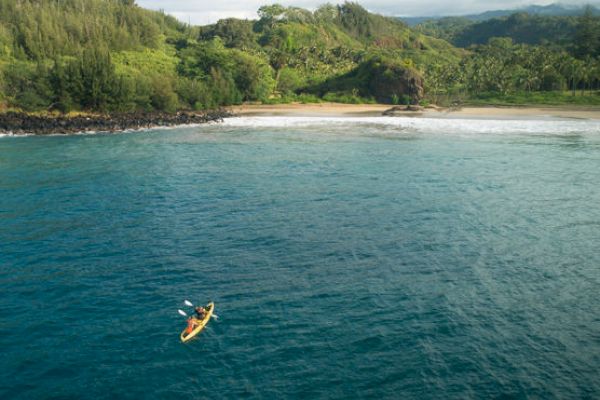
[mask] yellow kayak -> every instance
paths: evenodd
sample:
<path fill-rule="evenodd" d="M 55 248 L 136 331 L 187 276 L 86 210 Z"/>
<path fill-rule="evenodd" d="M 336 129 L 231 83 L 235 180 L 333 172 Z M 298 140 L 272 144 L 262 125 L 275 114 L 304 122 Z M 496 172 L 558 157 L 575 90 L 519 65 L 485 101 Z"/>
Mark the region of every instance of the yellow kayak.
<path fill-rule="evenodd" d="M 206 315 L 204 319 L 200 320 L 195 317 L 191 317 L 194 319 L 196 325 L 194 329 L 188 334 L 186 332 L 187 328 L 183 330 L 180 335 L 181 341 L 185 343 L 186 342 L 192 339 L 200 333 L 204 328 L 210 319 L 213 313 L 214 309 L 214 303 L 212 302 L 205 307 L 206 311 Z"/>

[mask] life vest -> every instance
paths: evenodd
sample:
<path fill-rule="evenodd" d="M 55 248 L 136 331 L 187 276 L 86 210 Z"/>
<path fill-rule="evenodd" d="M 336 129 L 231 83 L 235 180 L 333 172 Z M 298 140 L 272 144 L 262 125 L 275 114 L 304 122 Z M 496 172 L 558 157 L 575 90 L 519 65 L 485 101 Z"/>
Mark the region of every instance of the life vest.
<path fill-rule="evenodd" d="M 190 318 L 188 321 L 188 325 L 186 329 L 186 333 L 188 334 L 192 332 L 194 328 L 194 324 L 193 319 Z"/>

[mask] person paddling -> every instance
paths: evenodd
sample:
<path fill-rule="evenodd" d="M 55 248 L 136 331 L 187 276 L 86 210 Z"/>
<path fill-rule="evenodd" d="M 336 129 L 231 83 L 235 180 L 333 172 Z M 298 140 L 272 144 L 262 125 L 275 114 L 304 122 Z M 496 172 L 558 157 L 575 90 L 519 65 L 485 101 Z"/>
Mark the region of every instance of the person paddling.
<path fill-rule="evenodd" d="M 205 308 L 201 306 L 197 306 L 199 307 L 196 307 L 194 311 L 195 311 L 196 316 L 199 320 L 203 320 L 205 317 L 207 312 Z"/>
<path fill-rule="evenodd" d="M 189 317 L 187 321 L 188 324 L 185 332 L 187 333 L 185 334 L 190 334 L 194 329 L 196 325 L 196 321 L 194 317 Z"/>

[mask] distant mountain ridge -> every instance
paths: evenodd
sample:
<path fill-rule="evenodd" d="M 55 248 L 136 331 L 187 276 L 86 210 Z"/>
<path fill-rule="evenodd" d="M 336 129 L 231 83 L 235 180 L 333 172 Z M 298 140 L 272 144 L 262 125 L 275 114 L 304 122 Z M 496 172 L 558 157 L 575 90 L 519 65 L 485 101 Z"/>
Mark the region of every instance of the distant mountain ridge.
<path fill-rule="evenodd" d="M 507 15 L 501 15 L 507 11 L 492 11 L 475 16 L 449 17 L 428 20 L 414 26 L 414 29 L 425 35 L 436 37 L 447 41 L 460 48 L 466 48 L 472 45 L 480 45 L 488 43 L 491 38 L 498 37 L 510 38 L 515 43 L 521 44 L 550 46 L 557 50 L 576 52 L 575 48 L 582 47 L 577 43 L 581 40 L 577 38 L 580 26 L 582 15 L 591 12 L 587 36 L 590 48 L 597 49 L 600 45 L 600 10 L 591 6 L 590 8 L 570 7 L 555 4 L 548 6 L 531 6 Z M 600 54 L 598 50 L 583 53 Z M 554 15 L 558 13 L 569 13 L 573 15 Z M 473 18 L 486 18 L 481 20 Z"/>
<path fill-rule="evenodd" d="M 586 5 L 566 5 L 559 3 L 554 3 L 546 6 L 534 5 L 516 9 L 496 10 L 492 10 L 477 14 L 464 15 L 455 17 L 464 18 L 474 22 L 484 21 L 489 19 L 508 16 L 517 13 L 527 13 L 532 15 L 549 16 L 577 16 L 582 14 Z M 421 17 L 400 17 L 398 18 L 410 26 L 419 24 L 426 21 L 443 19 L 448 16 L 425 16 Z M 600 15 L 600 8 L 591 5 L 594 15 Z"/>

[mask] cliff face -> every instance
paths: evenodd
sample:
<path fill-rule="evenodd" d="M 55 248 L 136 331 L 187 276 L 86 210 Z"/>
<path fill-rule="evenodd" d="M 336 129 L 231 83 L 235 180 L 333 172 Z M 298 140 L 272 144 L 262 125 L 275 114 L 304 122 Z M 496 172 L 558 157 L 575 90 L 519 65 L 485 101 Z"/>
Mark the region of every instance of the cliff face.
<path fill-rule="evenodd" d="M 381 102 L 388 103 L 396 103 L 400 102 L 404 103 L 409 101 L 413 104 L 417 104 L 424 96 L 424 80 L 420 73 L 412 67 L 403 66 L 397 63 L 383 62 L 377 62 L 372 67 L 372 77 L 370 83 L 370 88 L 376 99 Z"/>

